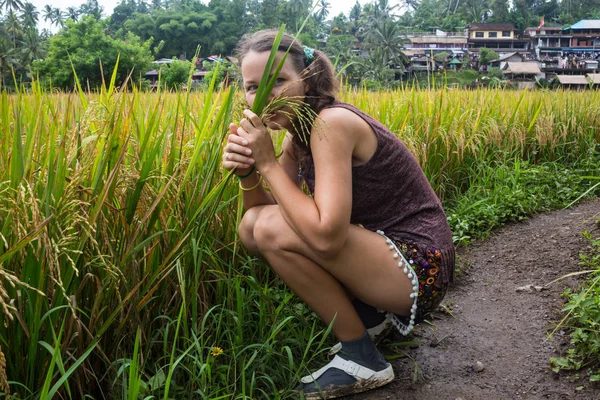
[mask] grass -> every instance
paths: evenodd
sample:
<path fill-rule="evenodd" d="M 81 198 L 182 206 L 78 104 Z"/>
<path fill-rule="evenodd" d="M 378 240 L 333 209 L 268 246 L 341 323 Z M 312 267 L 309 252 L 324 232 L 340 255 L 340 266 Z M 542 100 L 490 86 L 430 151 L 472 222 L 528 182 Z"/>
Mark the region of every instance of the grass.
<path fill-rule="evenodd" d="M 238 189 L 220 168 L 221 151 L 229 122 L 239 120 L 243 108 L 240 94 L 232 88 L 189 93 L 118 91 L 112 79 L 100 93 L 44 93 L 37 85 L 13 95 L 0 93 L 0 304 L 5 322 L 0 327 L 0 388 L 20 398 L 196 398 L 201 399 L 294 398 L 290 390 L 332 341 L 327 328 L 274 277 L 262 261 L 246 256 L 237 241 Z M 357 105 L 391 127 L 413 151 L 449 211 L 459 241 L 480 235 L 506 220 L 573 201 L 597 182 L 583 177 L 597 175 L 600 116 L 600 93 L 400 90 L 375 93 L 344 88 L 341 98 Z M 537 199 L 559 197 L 560 202 L 529 202 L 532 189 Z M 499 188 L 508 179 L 513 198 Z"/>
<path fill-rule="evenodd" d="M 600 252 L 600 235 L 593 235 L 590 231 L 583 234 L 590 241 L 590 251 L 581 254 L 581 264 L 589 278 L 581 288 L 577 290 L 569 288 L 562 295 L 568 300 L 563 310 L 565 317 L 558 326 L 569 330 L 570 338 L 570 345 L 566 352 L 560 357 L 554 357 L 550 359 L 552 370 L 558 372 L 562 370 L 573 371 L 581 371 L 585 373 L 584 377 L 591 382 L 600 382 Z"/>

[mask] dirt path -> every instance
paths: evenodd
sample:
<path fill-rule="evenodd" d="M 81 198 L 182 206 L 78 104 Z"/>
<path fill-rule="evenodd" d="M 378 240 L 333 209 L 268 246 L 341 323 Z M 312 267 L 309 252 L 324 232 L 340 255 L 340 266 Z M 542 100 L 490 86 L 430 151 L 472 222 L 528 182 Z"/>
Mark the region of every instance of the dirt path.
<path fill-rule="evenodd" d="M 600 399 L 600 385 L 591 386 L 586 379 L 573 383 L 567 374 L 556 375 L 550 371 L 548 359 L 561 353 L 566 347 L 567 336 L 559 333 L 549 340 L 547 334 L 561 317 L 560 309 L 564 301 L 560 296 L 566 286 L 577 286 L 577 280 L 570 278 L 552 285 L 547 290 L 517 291 L 521 287 L 527 285 L 543 286 L 560 276 L 578 269 L 579 254 L 588 244 L 580 232 L 599 228 L 595 224 L 600 212 L 600 198 L 570 209 L 543 214 L 521 223 L 510 224 L 497 231 L 489 240 L 478 242 L 461 252 L 458 263 L 463 269 L 443 302 L 452 309 L 453 316 L 440 312 L 435 315 L 434 325 L 422 325 L 415 331 L 415 339 L 420 340 L 420 346 L 405 351 L 413 360 L 406 358 L 393 361 L 397 379 L 382 389 L 351 397 L 352 400 L 373 400 L 388 399 L 417 400 L 542 399 Z M 423 380 L 415 385 L 410 383 L 416 361 Z M 476 373 L 476 362 L 482 363 L 483 370 Z"/>

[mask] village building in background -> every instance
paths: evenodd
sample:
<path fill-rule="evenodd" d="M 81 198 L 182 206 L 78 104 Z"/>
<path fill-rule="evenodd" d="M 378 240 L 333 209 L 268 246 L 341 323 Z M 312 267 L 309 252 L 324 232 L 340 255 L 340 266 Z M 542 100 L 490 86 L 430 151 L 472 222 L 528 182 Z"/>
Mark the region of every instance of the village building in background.
<path fill-rule="evenodd" d="M 536 81 L 543 80 L 550 82 L 556 81 L 561 85 L 571 88 L 581 88 L 600 87 L 600 79 L 594 77 L 600 74 L 599 66 L 600 52 L 600 20 L 582 20 L 566 28 L 545 26 L 543 18 L 539 26 L 528 28 L 520 34 L 511 23 L 471 23 L 461 32 L 445 32 L 438 29 L 430 33 L 407 33 L 404 53 L 412 60 L 408 70 L 410 74 L 428 73 L 439 70 L 440 65 L 447 69 L 453 69 L 469 67 L 484 72 L 489 68 L 499 68 L 505 77 L 516 82 L 518 87 L 532 87 Z M 484 65 L 479 64 L 479 53 L 484 47 L 498 53 L 498 58 Z M 443 52 L 448 58 L 440 64 L 434 59 L 435 55 Z M 565 76 L 579 76 L 570 80 Z"/>

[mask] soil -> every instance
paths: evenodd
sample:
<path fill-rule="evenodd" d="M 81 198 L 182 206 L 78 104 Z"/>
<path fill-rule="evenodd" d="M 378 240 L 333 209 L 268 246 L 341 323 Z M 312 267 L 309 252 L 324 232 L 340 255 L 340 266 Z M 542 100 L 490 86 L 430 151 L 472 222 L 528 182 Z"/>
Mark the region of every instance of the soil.
<path fill-rule="evenodd" d="M 579 254 L 589 248 L 589 241 L 582 236 L 583 231 L 599 232 L 600 198 L 566 210 L 562 210 L 539 215 L 520 223 L 512 223 L 498 230 L 488 239 L 458 250 L 457 263 L 459 271 L 441 307 L 434 315 L 431 324 L 422 324 L 417 327 L 412 338 L 419 344 L 401 347 L 406 356 L 392 361 L 396 375 L 393 382 L 380 389 L 352 396 L 350 400 L 432 400 L 527 399 L 600 399 L 600 384 L 590 384 L 583 370 L 578 373 L 552 373 L 548 358 L 563 355 L 568 347 L 569 335 L 559 328 L 554 335 L 550 334 L 564 315 L 560 310 L 566 301 L 561 295 L 567 287 L 577 288 L 583 278 L 571 277 L 549 285 L 554 280 L 568 273 L 581 270 Z M 385 354 L 390 354 L 390 344 L 381 348 Z M 398 335 L 393 341 L 408 340 Z"/>

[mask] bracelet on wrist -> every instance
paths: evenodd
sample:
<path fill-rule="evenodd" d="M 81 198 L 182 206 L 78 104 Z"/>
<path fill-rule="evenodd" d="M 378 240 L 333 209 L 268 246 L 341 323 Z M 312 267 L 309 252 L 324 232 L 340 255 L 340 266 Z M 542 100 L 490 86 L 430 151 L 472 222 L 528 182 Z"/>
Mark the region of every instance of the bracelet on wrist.
<path fill-rule="evenodd" d="M 256 184 L 252 186 L 247 188 L 242 186 L 240 181 L 239 185 L 241 190 L 244 191 L 250 191 L 254 190 L 259 187 L 262 183 L 263 180 L 262 175 L 259 175 L 259 179 L 257 183 Z"/>
<path fill-rule="evenodd" d="M 237 177 L 241 179 L 246 178 L 253 174 L 254 173 L 256 169 L 254 165 L 253 165 L 248 173 L 243 175 L 238 175 L 236 174 Z"/>

